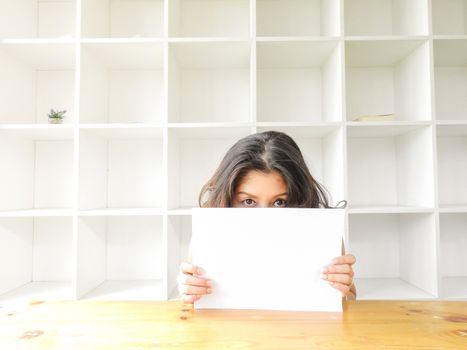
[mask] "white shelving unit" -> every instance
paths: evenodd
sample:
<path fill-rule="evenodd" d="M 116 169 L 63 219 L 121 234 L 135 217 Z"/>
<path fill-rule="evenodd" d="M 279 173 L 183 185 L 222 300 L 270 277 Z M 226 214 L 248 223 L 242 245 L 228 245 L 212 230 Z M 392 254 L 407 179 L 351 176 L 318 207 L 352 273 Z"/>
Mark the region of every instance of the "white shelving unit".
<path fill-rule="evenodd" d="M 65 125 L 52 128 L 46 126 L 41 128 L 29 127 L 7 127 L 2 125 L 0 129 L 0 153 L 2 160 L 1 164 L 0 201 L 0 215 L 8 214 L 20 215 L 26 211 L 49 211 L 53 215 L 63 215 L 63 210 L 68 210 L 68 215 L 72 215 L 73 201 L 73 130 Z"/>
<path fill-rule="evenodd" d="M 73 299 L 73 261 L 72 256 L 73 242 L 72 216 L 61 216 L 36 217 L 30 216 L 28 217 L 0 217 L 0 228 L 2 243 L 0 247 L 2 268 L 2 277 L 0 287 L 0 293 L 2 293 L 2 300 L 17 299 Z"/>
<path fill-rule="evenodd" d="M 135 209 L 137 208 L 159 210 L 164 207 L 162 162 L 162 131 L 158 128 L 104 128 L 80 128 L 79 169 L 79 212 L 105 211 L 120 208 Z"/>
<path fill-rule="evenodd" d="M 448 120 L 467 121 L 467 115 L 467 40 L 455 39 L 449 39 L 447 40 L 434 40 L 434 67 L 436 95 L 436 119 L 441 120 Z"/>
<path fill-rule="evenodd" d="M 428 35 L 428 0 L 344 0 L 345 34 L 349 36 L 401 36 Z"/>
<path fill-rule="evenodd" d="M 361 298 L 370 299 L 430 299 L 438 295 L 438 288 L 436 256 L 436 234 L 434 213 L 426 213 L 376 214 L 351 214 L 349 219 L 350 245 L 352 252 L 359 257 L 359 262 L 355 265 L 356 283 Z"/>
<path fill-rule="evenodd" d="M 169 36 L 174 38 L 181 37 L 249 37 L 250 29 L 250 0 L 167 0 L 169 17 L 168 30 Z"/>
<path fill-rule="evenodd" d="M 463 0 L 432 0 L 433 24 L 433 33 L 436 35 L 467 35 L 467 1 Z"/>
<path fill-rule="evenodd" d="M 438 125 L 437 130 L 438 172 L 438 179 L 439 203 L 440 209 L 445 210 L 454 209 L 458 207 L 462 208 L 467 206 L 467 189 L 463 186 L 456 186 L 455 183 L 463 183 L 467 175 L 467 152 L 465 151 L 467 146 L 467 125 Z"/>
<path fill-rule="evenodd" d="M 363 40 L 352 40 L 346 42 L 346 75 L 347 121 L 353 121 L 355 117 L 365 115 L 394 114 L 397 121 L 411 121 L 430 120 L 432 116 L 431 105 L 429 45 L 429 41 L 415 40 L 407 38 L 402 40 L 397 39 Z"/>
<path fill-rule="evenodd" d="M 441 260 L 440 265 L 442 284 L 441 296 L 444 298 L 455 299 L 465 299 L 467 296 L 467 262 L 464 252 L 467 245 L 467 239 L 465 233 L 467 230 L 467 215 L 464 213 L 440 213 L 440 254 Z"/>
<path fill-rule="evenodd" d="M 0 73 L 2 77 L 0 81 L 0 92 L 3 100 L 0 106 L 0 124 L 31 124 L 35 123 L 42 124 L 47 123 L 47 114 L 51 108 L 68 111 L 65 123 L 73 123 L 74 117 L 75 75 L 76 71 L 75 60 L 75 46 L 71 43 L 60 43 L 55 44 L 30 41 L 29 43 L 20 43 L 16 42 L 10 43 L 3 41 L 0 45 Z"/>
<path fill-rule="evenodd" d="M 85 43 L 81 45 L 80 94 L 80 123 L 156 123 L 164 120 L 164 95 L 163 64 L 163 43 L 136 43 L 126 42 L 114 43 L 102 42 L 100 43 Z"/>
<path fill-rule="evenodd" d="M 70 38 L 75 36 L 75 25 L 77 16 L 76 7 L 78 0 L 18 0 L 10 1 L 2 0 L 0 3 L 0 38 L 54 38 L 58 37 L 65 38 Z"/>
<path fill-rule="evenodd" d="M 127 299 L 136 300 L 163 299 L 166 295 L 165 250 L 164 252 L 163 220 L 162 216 L 140 215 L 117 215 L 110 216 L 80 216 L 78 220 L 77 259 L 76 294 L 78 298 L 93 299 Z"/>
<path fill-rule="evenodd" d="M 299 37 L 334 36 L 340 36 L 341 32 L 341 22 L 340 18 L 341 10 L 339 0 L 256 0 L 256 32 L 258 37 L 280 37 L 284 36 Z"/>
<path fill-rule="evenodd" d="M 296 140 L 314 177 L 329 190 L 332 205 L 345 198 L 349 204 L 345 236 L 346 250 L 357 255 L 356 282 L 359 299 L 467 299 L 467 275 L 465 253 L 467 242 L 467 4 L 463 0 L 59 0 L 0 0 L 0 245 L 0 303 L 34 299 L 88 299 L 163 300 L 177 297 L 177 276 L 180 263 L 186 258 L 191 235 L 191 208 L 198 206 L 198 192 L 215 170 L 227 150 L 241 137 L 271 129 L 284 131 Z M 68 110 L 63 125 L 47 124 L 49 109 Z M 395 121 L 357 122 L 355 117 L 379 114 L 395 114 Z"/>
<path fill-rule="evenodd" d="M 350 209 L 362 207 L 366 207 L 371 210 L 377 207 L 395 207 L 400 210 L 413 209 L 434 208 L 433 151 L 433 146 L 432 142 L 433 134 L 431 126 L 417 125 L 380 125 L 363 126 L 353 124 L 347 128 L 348 176 L 348 192 Z"/>
<path fill-rule="evenodd" d="M 164 0 L 81 0 L 81 38 L 135 38 L 164 37 Z"/>
<path fill-rule="evenodd" d="M 173 42 L 169 43 L 168 61 L 168 121 L 173 123 L 184 122 L 221 122 L 225 123 L 234 122 L 250 122 L 250 45 L 248 41 L 224 42 L 215 41 L 213 42 Z"/>
<path fill-rule="evenodd" d="M 257 58 L 257 122 L 289 122 L 293 121 L 314 122 L 337 122 L 342 120 L 342 81 L 341 77 L 342 67 L 342 56 L 340 43 L 336 41 L 271 41 L 258 41 L 256 50 Z"/>

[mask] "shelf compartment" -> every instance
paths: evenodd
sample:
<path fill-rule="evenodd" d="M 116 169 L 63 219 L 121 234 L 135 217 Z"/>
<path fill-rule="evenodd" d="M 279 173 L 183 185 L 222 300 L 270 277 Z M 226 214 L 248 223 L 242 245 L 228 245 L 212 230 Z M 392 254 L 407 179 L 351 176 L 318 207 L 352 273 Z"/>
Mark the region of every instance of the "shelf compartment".
<path fill-rule="evenodd" d="M 0 123 L 39 123 L 44 124 L 48 122 L 47 116 L 51 109 L 68 111 L 62 123 L 72 123 L 74 118 L 75 51 L 73 44 L 49 44 L 39 43 L 31 44 L 15 43 L 13 44 L 0 44 L 0 74 L 2 78 L 0 82 L 0 92 L 2 99 L 0 106 Z"/>
<path fill-rule="evenodd" d="M 0 38 L 46 38 L 73 37 L 75 33 L 76 0 L 58 0 L 54 1 L 40 0 L 11 0 L 0 2 Z"/>
<path fill-rule="evenodd" d="M 81 50 L 81 86 L 80 123 L 147 123 L 164 121 L 164 92 L 163 71 L 163 44 L 159 43 L 84 43 Z"/>
<path fill-rule="evenodd" d="M 275 42 L 269 41 L 257 42 L 257 121 L 261 122 L 266 121 L 342 121 L 342 49 L 337 41 L 295 41 L 291 42 L 279 41 Z"/>
<path fill-rule="evenodd" d="M 89 38 L 101 38 L 105 37 L 118 38 L 141 37 L 162 37 L 164 34 L 164 0 L 82 0 L 81 11 L 82 12 L 81 19 L 82 37 Z"/>
<path fill-rule="evenodd" d="M 300 149 L 310 172 L 315 179 L 324 186 L 330 195 L 330 205 L 335 205 L 340 201 L 345 199 L 344 192 L 344 179 L 342 175 L 344 167 L 343 128 L 339 127 L 324 126 L 320 127 L 287 127 L 258 127 L 256 131 L 261 132 L 269 130 L 273 130 L 283 132 L 290 136 L 296 142 Z"/>
<path fill-rule="evenodd" d="M 256 0 L 257 36 L 339 36 L 341 32 L 340 23 L 340 1 L 336 0 Z"/>
<path fill-rule="evenodd" d="M 177 299 L 181 296 L 179 295 L 177 278 L 179 274 L 181 263 L 187 261 L 188 257 L 188 253 L 192 232 L 192 219 L 191 215 L 168 215 L 168 252 L 167 256 L 168 260 L 168 295 L 169 299 Z"/>
<path fill-rule="evenodd" d="M 95 289 L 84 295 L 82 299 L 87 300 L 161 300 L 165 300 L 164 287 L 164 282 L 160 279 L 156 279 L 154 280 L 113 281 L 107 280 L 98 285 Z"/>
<path fill-rule="evenodd" d="M 169 98 L 168 102 L 169 122 L 250 122 L 250 43 L 241 41 L 233 42 L 218 42 L 175 42 L 169 43 Z"/>
<path fill-rule="evenodd" d="M 406 0 L 402 1 L 396 0 L 344 0 L 345 28 L 345 35 L 350 36 L 383 36 L 398 35 L 403 36 L 428 35 L 428 5 L 426 0 Z"/>
<path fill-rule="evenodd" d="M 467 35 L 467 0 L 432 0 L 433 33 L 436 35 Z"/>
<path fill-rule="evenodd" d="M 248 37 L 250 34 L 250 0 L 169 0 L 169 37 Z"/>
<path fill-rule="evenodd" d="M 433 48 L 434 52 L 435 95 L 436 97 L 436 119 L 441 120 L 460 120 L 467 121 L 467 40 L 434 40 Z"/>
<path fill-rule="evenodd" d="M 198 207 L 198 196 L 202 187 L 210 178 L 214 173 L 228 149 L 241 138 L 250 134 L 251 127 L 241 127 L 211 128 L 199 127 L 197 128 L 169 128 L 168 135 L 168 209 L 180 209 L 185 208 Z"/>
<path fill-rule="evenodd" d="M 465 180 L 467 177 L 467 125 L 439 125 L 437 128 L 437 142 L 438 164 L 438 178 L 439 200 L 440 207 L 459 206 L 463 206 L 467 205 L 467 189 L 465 185 Z"/>
<path fill-rule="evenodd" d="M 467 246 L 467 213 L 440 213 L 440 266 L 442 282 L 441 285 L 441 297 L 446 298 L 467 299 L 467 257 L 465 253 Z"/>
<path fill-rule="evenodd" d="M 347 135 L 349 203 L 351 208 L 362 206 L 366 207 L 395 206 L 410 209 L 434 208 L 433 131 L 431 126 L 395 126 L 391 128 L 386 126 L 348 126 Z"/>
<path fill-rule="evenodd" d="M 0 284 L 0 302 L 10 302 L 36 300 L 71 300 L 75 298 L 72 288 L 72 217 L 16 217 L 14 218 L 0 218 L 0 270 L 2 277 Z"/>
<path fill-rule="evenodd" d="M 79 169 L 79 210 L 99 210 L 149 208 L 157 211 L 164 207 L 164 192 L 162 162 L 162 129 L 99 129 L 86 128 L 80 130 Z"/>
<path fill-rule="evenodd" d="M 44 209 L 71 209 L 73 205 L 72 181 L 73 177 L 73 135 L 70 130 L 56 129 L 52 127 L 48 129 L 37 130 L 33 129 L 0 129 L 0 156 L 2 160 L 0 168 L 0 211 L 16 211 Z"/>
<path fill-rule="evenodd" d="M 359 300 L 409 300 L 432 299 L 436 297 L 415 286 L 405 281 L 401 278 L 354 278 L 354 282 L 356 286 Z"/>
<path fill-rule="evenodd" d="M 442 287 L 441 291 L 443 299 L 451 299 L 462 300 L 467 301 L 467 295 L 465 292 L 467 289 L 467 276 L 463 275 L 465 276 L 442 277 Z"/>
<path fill-rule="evenodd" d="M 434 298 L 438 296 L 436 235 L 434 214 L 412 214 L 361 214 L 349 216 L 349 232 L 350 252 L 357 257 L 357 263 L 354 268 L 355 274 L 355 284 L 357 289 L 358 299 L 429 299 Z"/>
<path fill-rule="evenodd" d="M 163 281 L 165 277 L 164 272 L 165 260 L 164 255 L 162 227 L 163 219 L 159 216 L 123 216 L 99 217 L 79 217 L 78 222 L 77 257 L 77 294 L 79 299 L 128 300 L 160 300 L 165 299 L 164 285 Z"/>
<path fill-rule="evenodd" d="M 431 99 L 431 91 L 429 42 L 421 40 L 354 40 L 346 42 L 346 104 L 347 120 L 351 121 L 360 116 L 388 114 L 395 114 L 395 120 L 402 121 L 432 120 Z"/>

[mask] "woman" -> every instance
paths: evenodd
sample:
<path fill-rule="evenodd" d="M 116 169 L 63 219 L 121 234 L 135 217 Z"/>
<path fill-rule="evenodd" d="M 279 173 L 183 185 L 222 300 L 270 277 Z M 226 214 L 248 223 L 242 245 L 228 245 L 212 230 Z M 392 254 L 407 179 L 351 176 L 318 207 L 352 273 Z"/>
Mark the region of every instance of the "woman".
<path fill-rule="evenodd" d="M 211 178 L 201 189 L 198 200 L 200 207 L 272 207 L 331 208 L 325 189 L 313 178 L 305 162 L 301 151 L 295 141 L 285 133 L 276 131 L 266 131 L 246 136 L 238 141 L 228 150 L 217 169 Z M 335 288 L 339 290 L 347 300 L 356 299 L 356 290 L 353 280 L 354 273 L 352 267 L 356 260 L 355 256 L 346 253 L 342 243 L 342 255 L 333 259 L 331 264 L 323 268 L 321 279 L 325 279 Z M 191 264 L 191 253 L 189 253 L 188 262 L 181 263 L 178 285 L 182 300 L 187 303 L 193 303 L 205 295 L 213 293 L 211 281 L 201 277 L 203 273 L 202 268 Z"/>

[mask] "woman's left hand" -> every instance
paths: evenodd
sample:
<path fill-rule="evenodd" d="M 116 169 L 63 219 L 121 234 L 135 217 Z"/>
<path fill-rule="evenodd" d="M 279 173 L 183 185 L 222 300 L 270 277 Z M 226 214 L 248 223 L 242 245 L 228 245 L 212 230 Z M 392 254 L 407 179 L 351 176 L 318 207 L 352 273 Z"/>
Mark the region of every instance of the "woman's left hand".
<path fill-rule="evenodd" d="M 353 285 L 353 278 L 354 274 L 352 266 L 356 261 L 355 255 L 350 254 L 340 256 L 333 259 L 330 265 L 328 265 L 323 268 L 321 278 L 327 281 L 329 281 L 330 285 L 340 291 L 344 297 L 355 298 L 355 289 Z"/>

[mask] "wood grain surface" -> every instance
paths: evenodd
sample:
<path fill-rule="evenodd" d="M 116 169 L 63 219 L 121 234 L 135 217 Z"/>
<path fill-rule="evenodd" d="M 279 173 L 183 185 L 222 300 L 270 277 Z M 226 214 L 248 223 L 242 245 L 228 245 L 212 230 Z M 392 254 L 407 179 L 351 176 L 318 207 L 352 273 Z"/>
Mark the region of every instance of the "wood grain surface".
<path fill-rule="evenodd" d="M 44 302 L 36 301 L 16 310 L 0 307 L 0 350 L 23 349 L 217 349 L 416 349 L 467 349 L 467 302 L 429 301 L 414 302 L 410 301 L 345 301 L 343 314 L 328 313 L 240 310 L 197 310 L 178 301 L 159 302 L 91 301 Z"/>

